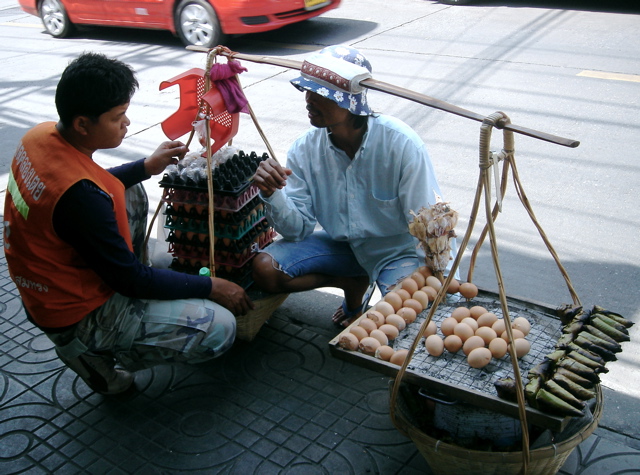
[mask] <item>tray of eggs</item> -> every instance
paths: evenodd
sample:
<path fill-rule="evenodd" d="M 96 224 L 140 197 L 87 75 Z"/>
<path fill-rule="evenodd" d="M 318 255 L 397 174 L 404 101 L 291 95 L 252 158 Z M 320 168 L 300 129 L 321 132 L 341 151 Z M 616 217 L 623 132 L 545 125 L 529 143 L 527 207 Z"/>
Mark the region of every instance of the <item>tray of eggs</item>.
<path fill-rule="evenodd" d="M 473 283 L 460 283 L 454 279 L 431 319 L 414 352 L 403 377 L 406 381 L 466 403 L 518 417 L 518 407 L 515 403 L 498 398 L 494 383 L 503 377 L 513 377 L 514 371 L 510 355 L 504 315 L 499 296 L 495 293 L 479 289 Z M 428 268 L 423 267 L 404 280 L 329 342 L 330 351 L 335 356 L 390 376 L 397 374 L 429 313 L 431 305 L 442 285 L 438 279 L 431 275 Z M 528 371 L 542 361 L 554 348 L 561 333 L 561 324 L 554 309 L 540 303 L 507 297 L 508 315 L 511 324 L 519 369 L 525 385 Z M 552 430 L 561 430 L 566 424 L 566 419 L 527 407 L 527 421 Z"/>

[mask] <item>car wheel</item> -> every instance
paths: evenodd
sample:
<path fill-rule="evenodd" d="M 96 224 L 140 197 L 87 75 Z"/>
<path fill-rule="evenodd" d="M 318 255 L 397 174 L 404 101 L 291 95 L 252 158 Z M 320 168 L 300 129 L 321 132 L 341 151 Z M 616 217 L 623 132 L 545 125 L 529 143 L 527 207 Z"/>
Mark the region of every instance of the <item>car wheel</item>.
<path fill-rule="evenodd" d="M 59 38 L 64 38 L 70 36 L 74 30 L 74 26 L 69 19 L 65 9 L 60 0 L 43 0 L 40 5 L 39 13 L 44 26 L 47 32 L 54 37 Z"/>
<path fill-rule="evenodd" d="M 176 30 L 181 41 L 186 45 L 195 45 L 210 48 L 219 45 L 224 38 L 217 16 L 213 8 L 208 2 L 201 0 L 185 0 L 179 6 L 176 15 Z"/>

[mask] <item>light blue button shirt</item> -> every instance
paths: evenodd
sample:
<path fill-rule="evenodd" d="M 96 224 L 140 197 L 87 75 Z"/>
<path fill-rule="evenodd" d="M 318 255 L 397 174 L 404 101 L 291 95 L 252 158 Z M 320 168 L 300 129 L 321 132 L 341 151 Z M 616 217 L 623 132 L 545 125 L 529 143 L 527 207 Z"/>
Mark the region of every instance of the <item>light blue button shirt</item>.
<path fill-rule="evenodd" d="M 346 154 L 331 143 L 327 129 L 312 128 L 295 141 L 288 153 L 286 166 L 294 172 L 288 177 L 286 187 L 265 198 L 267 217 L 278 233 L 288 240 L 300 241 L 313 232 L 318 222 L 334 240 L 348 241 L 358 261 L 374 280 L 386 264 L 399 258 L 418 255 L 417 240 L 408 233 L 408 224 L 412 219 L 411 212 L 435 203 L 441 195 L 433 167 L 423 141 L 408 125 L 395 118 L 382 115 L 369 116 L 368 127 L 361 146 L 352 161 Z"/>

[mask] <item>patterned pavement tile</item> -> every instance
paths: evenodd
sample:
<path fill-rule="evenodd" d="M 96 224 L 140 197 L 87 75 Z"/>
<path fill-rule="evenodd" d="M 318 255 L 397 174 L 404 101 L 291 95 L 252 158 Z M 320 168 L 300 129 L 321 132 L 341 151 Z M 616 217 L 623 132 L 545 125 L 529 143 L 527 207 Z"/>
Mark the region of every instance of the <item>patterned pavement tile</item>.
<path fill-rule="evenodd" d="M 6 264 L 2 256 L 0 312 L 0 473 L 68 473 L 115 474 L 126 473 L 317 474 L 428 474 L 432 472 L 414 444 L 397 431 L 389 419 L 388 377 L 331 357 L 327 344 L 337 331 L 318 315 L 329 315 L 337 303 L 322 293 L 290 297 L 251 343 L 238 342 L 228 353 L 207 364 L 158 367 L 136 373 L 137 391 L 125 397 L 106 398 L 92 392 L 56 358 L 50 341 L 27 321 L 15 289 L 6 277 Z M 600 429 L 571 454 L 559 473 L 589 475 L 640 473 L 640 451 L 607 437 L 607 432 Z M 327 298 L 326 308 L 312 314 L 302 308 L 307 298 Z"/>

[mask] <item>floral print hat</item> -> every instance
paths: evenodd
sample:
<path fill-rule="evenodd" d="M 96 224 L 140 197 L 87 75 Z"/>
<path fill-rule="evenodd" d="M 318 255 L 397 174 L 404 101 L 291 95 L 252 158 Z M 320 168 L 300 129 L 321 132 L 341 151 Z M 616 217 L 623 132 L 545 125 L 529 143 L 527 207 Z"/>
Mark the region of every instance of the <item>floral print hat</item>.
<path fill-rule="evenodd" d="M 372 67 L 368 60 L 357 49 L 347 46 L 338 45 L 327 47 L 305 60 L 301 68 L 301 76 L 291 80 L 291 84 L 301 91 L 310 91 L 333 100 L 337 105 L 356 115 L 364 116 L 373 114 L 367 102 L 366 89 L 358 83 L 364 79 L 371 78 Z"/>

